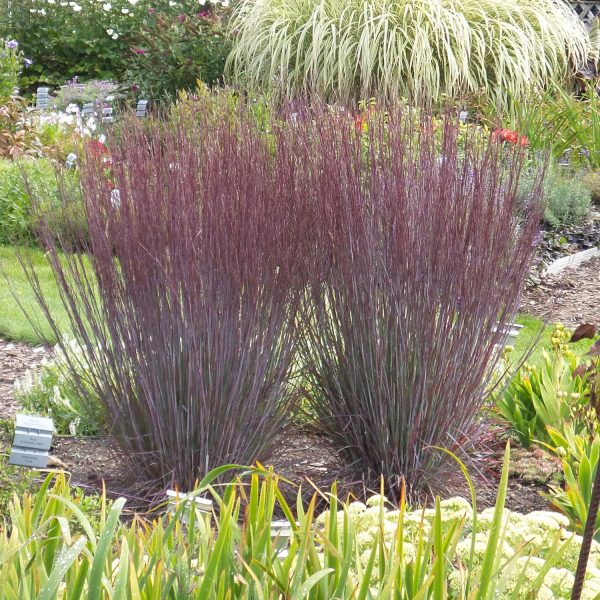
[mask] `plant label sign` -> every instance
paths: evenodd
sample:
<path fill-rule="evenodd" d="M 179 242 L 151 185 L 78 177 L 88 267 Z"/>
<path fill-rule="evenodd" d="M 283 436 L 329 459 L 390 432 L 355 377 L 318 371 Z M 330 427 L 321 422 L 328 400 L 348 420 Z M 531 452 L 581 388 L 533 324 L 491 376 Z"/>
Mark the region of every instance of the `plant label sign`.
<path fill-rule="evenodd" d="M 49 104 L 49 88 L 45 87 L 38 87 L 36 94 L 36 108 L 40 110 L 48 109 Z"/>
<path fill-rule="evenodd" d="M 9 464 L 29 467 L 34 468 L 45 468 L 48 464 L 48 452 L 51 446 L 54 427 L 52 420 L 48 418 L 26 415 L 17 415 L 16 420 L 15 435 L 9 460 Z"/>
<path fill-rule="evenodd" d="M 139 118 L 143 118 L 147 116 L 147 112 L 149 101 L 144 99 L 143 99 L 138 102 L 138 103 L 136 107 L 136 116 Z"/>

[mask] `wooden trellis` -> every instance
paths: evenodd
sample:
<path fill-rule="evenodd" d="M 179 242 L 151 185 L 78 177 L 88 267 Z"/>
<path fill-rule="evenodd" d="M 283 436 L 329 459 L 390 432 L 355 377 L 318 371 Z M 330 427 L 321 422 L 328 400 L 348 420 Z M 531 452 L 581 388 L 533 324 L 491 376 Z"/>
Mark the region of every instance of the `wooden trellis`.
<path fill-rule="evenodd" d="M 589 28 L 593 20 L 600 12 L 600 1 L 588 1 L 584 0 L 580 1 L 571 2 L 571 6 L 580 19 Z"/>

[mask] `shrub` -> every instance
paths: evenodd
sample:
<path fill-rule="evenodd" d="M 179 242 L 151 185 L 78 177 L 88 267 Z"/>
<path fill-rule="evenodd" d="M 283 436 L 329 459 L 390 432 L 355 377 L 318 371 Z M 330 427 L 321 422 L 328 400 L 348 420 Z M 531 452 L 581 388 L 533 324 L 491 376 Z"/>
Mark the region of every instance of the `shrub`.
<path fill-rule="evenodd" d="M 132 53 L 125 76 L 130 88 L 143 97 L 159 100 L 172 100 L 178 91 L 183 90 L 191 91 L 195 89 L 199 80 L 211 85 L 221 82 L 226 58 L 231 47 L 224 31 L 224 25 L 228 16 L 226 9 L 208 9 L 192 15 L 170 15 L 156 12 L 145 19 L 135 37 Z"/>
<path fill-rule="evenodd" d="M 592 203 L 597 206 L 600 206 L 600 171 L 592 171 L 587 173 L 583 180 L 587 188 L 589 189 Z"/>
<path fill-rule="evenodd" d="M 186 122 L 128 122 L 122 129 L 108 156 L 89 144 L 82 176 L 85 208 L 89 227 L 91 277 L 86 258 L 71 253 L 63 262 L 47 222 L 43 232 L 74 336 L 86 356 L 86 381 L 102 403 L 113 425 L 112 434 L 144 475 L 161 485 L 175 482 L 190 489 L 198 477 L 214 466 L 233 461 L 247 463 L 268 455 L 294 404 L 295 394 L 290 385 L 295 311 L 291 285 L 296 269 L 296 248 L 289 243 L 294 234 L 294 197 L 285 194 L 293 167 L 283 157 L 274 165 L 268 142 L 249 119 L 233 120 L 228 112 L 217 118 L 200 111 L 196 125 Z M 86 394 L 76 364 L 68 361 L 69 375 Z M 114 184 L 120 195 L 109 193 Z"/>
<path fill-rule="evenodd" d="M 584 220 L 588 216 L 591 202 L 591 192 L 583 177 L 584 173 L 580 171 L 576 172 L 567 172 L 563 174 L 559 171 L 560 167 L 555 167 L 547 174 L 544 185 L 544 196 L 545 202 L 544 219 L 548 226 L 556 228 L 577 224 Z M 521 196 L 527 195 L 534 183 L 532 178 L 523 178 L 520 191 Z"/>
<path fill-rule="evenodd" d="M 466 445 L 477 429 L 478 415 L 507 331 L 495 323 L 512 321 L 518 306 L 520 291 L 530 264 L 539 217 L 539 190 L 519 218 L 517 189 L 520 150 L 502 148 L 499 144 L 478 143 L 475 135 L 458 140 L 459 127 L 447 119 L 436 144 L 431 121 L 423 115 L 417 128 L 400 113 L 389 112 L 386 122 L 371 120 L 367 134 L 358 135 L 345 115 L 302 121 L 294 140 L 308 155 L 301 165 L 302 181 L 299 193 L 310 200 L 314 233 L 313 252 L 308 251 L 311 287 L 303 306 L 300 351 L 307 381 L 308 399 L 318 419 L 316 425 L 339 449 L 347 463 L 369 480 L 383 473 L 388 484 L 397 489 L 403 476 L 414 491 L 439 481 L 447 465 L 444 456 L 431 448 L 438 446 Z M 369 135 L 368 153 L 363 153 L 364 135 Z M 280 151 L 293 155 L 291 144 Z"/>
<path fill-rule="evenodd" d="M 21 76 L 22 87 L 34 92 L 37 84 L 61 85 L 76 76 L 82 79 L 120 79 L 124 74 L 140 29 L 145 29 L 153 11 L 164 13 L 172 17 L 182 14 L 190 16 L 197 14 L 202 7 L 197 0 L 154 0 L 150 3 L 146 0 L 113 0 L 102 2 L 95 0 L 80 0 L 68 3 L 42 0 L 4 0 L 0 6 L 0 35 L 10 35 L 18 40 L 23 50 L 33 63 Z"/>
<path fill-rule="evenodd" d="M 0 159 L 19 159 L 25 157 L 39 157 L 43 155 L 43 149 L 35 122 L 30 118 L 24 99 L 13 97 L 0 106 Z"/>
<path fill-rule="evenodd" d="M 553 80 L 564 78 L 569 72 L 569 62 L 583 65 L 588 53 L 588 35 L 568 5 L 550 0 L 505 0 L 500 4 L 494 0 L 477 1 L 457 0 L 442 3 L 432 0 L 415 3 L 411 0 L 391 0 L 337 2 L 265 0 L 261 2 L 243 1 L 232 22 L 235 43 L 230 62 L 233 78 L 252 89 L 268 89 L 287 99 L 308 94 L 327 99 L 335 97 L 345 100 L 371 97 L 386 100 L 408 97 L 424 103 L 481 91 L 494 103 L 503 106 L 530 93 L 531 89 L 542 90 Z"/>
<path fill-rule="evenodd" d="M 546 204 L 544 219 L 552 227 L 577 224 L 584 220 L 588 215 L 591 202 L 591 194 L 589 189 L 581 179 L 581 174 L 573 178 L 551 177 L 546 180 L 544 193 Z"/>
<path fill-rule="evenodd" d="M 45 111 L 41 112 L 32 110 L 24 99 L 19 97 L 12 97 L 0 106 L 0 159 L 14 159 L 47 157 L 57 160 L 62 163 L 70 152 L 74 151 L 80 143 L 80 134 L 91 133 L 88 123 L 78 123 L 78 119 L 72 114 Z"/>

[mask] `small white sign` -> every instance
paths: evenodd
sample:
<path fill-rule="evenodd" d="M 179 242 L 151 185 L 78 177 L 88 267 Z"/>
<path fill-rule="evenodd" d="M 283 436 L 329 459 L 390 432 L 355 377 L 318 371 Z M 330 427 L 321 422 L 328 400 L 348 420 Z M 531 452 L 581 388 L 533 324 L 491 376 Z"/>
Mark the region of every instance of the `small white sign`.
<path fill-rule="evenodd" d="M 13 465 L 30 467 L 31 468 L 46 468 L 48 464 L 48 452 L 31 448 L 25 448 L 13 446 L 9 459 L 9 464 Z"/>
<path fill-rule="evenodd" d="M 50 418 L 19 414 L 16 418 L 15 434 L 9 460 L 9 464 L 25 466 L 33 468 L 45 468 L 48 464 L 48 451 L 51 447 L 54 430 L 54 425 Z"/>

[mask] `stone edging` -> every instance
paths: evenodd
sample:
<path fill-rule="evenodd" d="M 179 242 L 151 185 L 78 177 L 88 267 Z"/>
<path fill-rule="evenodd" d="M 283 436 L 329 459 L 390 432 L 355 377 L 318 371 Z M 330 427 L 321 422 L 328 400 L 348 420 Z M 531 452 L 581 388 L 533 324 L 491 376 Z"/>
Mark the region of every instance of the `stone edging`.
<path fill-rule="evenodd" d="M 585 250 L 572 255 L 565 256 L 558 259 L 549 264 L 546 269 L 545 274 L 555 274 L 560 272 L 566 268 L 569 267 L 577 266 L 599 255 L 600 255 L 600 248 L 590 248 L 592 249 Z"/>

